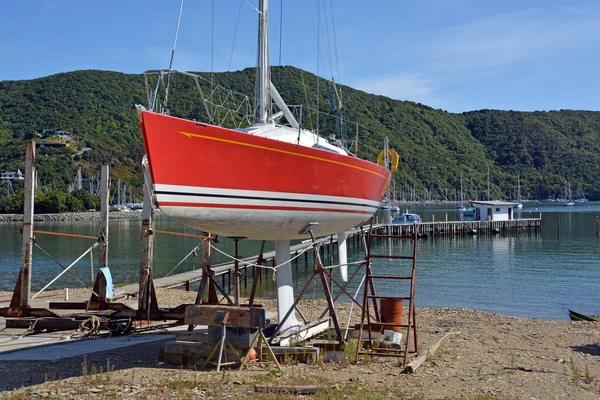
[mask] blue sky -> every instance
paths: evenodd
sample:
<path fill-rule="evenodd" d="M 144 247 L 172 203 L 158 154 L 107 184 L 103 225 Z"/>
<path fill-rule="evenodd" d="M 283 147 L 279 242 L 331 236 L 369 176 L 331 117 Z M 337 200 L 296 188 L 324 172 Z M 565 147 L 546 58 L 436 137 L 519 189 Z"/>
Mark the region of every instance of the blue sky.
<path fill-rule="evenodd" d="M 600 2 L 583 0 L 519 1 L 450 0 L 394 1 L 321 0 L 320 64 L 317 68 L 317 0 L 283 0 L 270 0 L 271 63 L 297 66 L 320 75 L 363 90 L 401 100 L 409 100 L 454 112 L 460 112 L 485 108 L 521 110 L 579 109 L 600 110 L 600 81 L 597 77 L 600 42 Z M 2 2 L 0 17 L 0 80 L 31 79 L 78 69 L 98 69 L 134 73 L 168 66 L 179 8 L 179 0 L 140 1 L 136 0 L 24 0 Z M 185 0 L 173 68 L 182 70 L 209 71 L 237 70 L 254 65 L 256 44 L 256 0 L 214 0 L 214 14 L 211 10 L 211 0 Z M 333 45 L 331 3 L 336 31 L 338 63 Z M 279 50 L 280 23 L 283 19 L 281 55 Z M 239 11 L 241 15 L 234 46 L 234 35 Z M 214 51 L 211 45 L 214 19 Z"/>

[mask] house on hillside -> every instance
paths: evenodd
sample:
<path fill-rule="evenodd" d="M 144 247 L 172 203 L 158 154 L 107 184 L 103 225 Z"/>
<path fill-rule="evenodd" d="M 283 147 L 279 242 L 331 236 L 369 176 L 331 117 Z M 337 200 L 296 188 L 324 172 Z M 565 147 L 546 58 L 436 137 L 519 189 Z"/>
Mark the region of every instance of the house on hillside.
<path fill-rule="evenodd" d="M 50 129 L 44 129 L 40 132 L 36 132 L 36 137 L 39 138 L 57 137 L 61 142 L 67 142 L 72 140 L 74 132 L 73 129 L 66 131 Z"/>
<path fill-rule="evenodd" d="M 25 179 L 22 173 L 19 169 L 15 172 L 4 172 L 0 173 L 0 181 L 6 181 L 21 180 Z"/>
<path fill-rule="evenodd" d="M 475 208 L 475 216 L 476 220 L 487 221 L 505 221 L 514 219 L 513 208 L 517 207 L 517 202 L 493 201 L 472 201 L 470 202 Z"/>

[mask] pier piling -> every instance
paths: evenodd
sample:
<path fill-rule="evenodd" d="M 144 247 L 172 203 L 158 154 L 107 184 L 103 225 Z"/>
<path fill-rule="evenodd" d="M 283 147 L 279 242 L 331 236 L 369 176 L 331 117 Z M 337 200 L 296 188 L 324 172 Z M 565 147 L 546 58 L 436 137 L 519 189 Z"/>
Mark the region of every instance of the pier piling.
<path fill-rule="evenodd" d="M 26 146 L 25 187 L 24 208 L 24 213 L 22 233 L 22 266 L 10 306 L 10 308 L 20 308 L 21 313 L 24 313 L 30 306 L 32 258 L 33 242 L 34 181 L 35 145 L 35 141 L 27 141 Z"/>

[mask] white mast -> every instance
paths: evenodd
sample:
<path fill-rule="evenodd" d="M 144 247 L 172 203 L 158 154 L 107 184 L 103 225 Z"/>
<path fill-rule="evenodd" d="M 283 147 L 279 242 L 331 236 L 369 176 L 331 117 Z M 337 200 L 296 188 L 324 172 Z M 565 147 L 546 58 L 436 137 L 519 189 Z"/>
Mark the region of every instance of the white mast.
<path fill-rule="evenodd" d="M 270 105 L 269 90 L 272 85 L 270 81 L 270 69 L 268 55 L 268 0 L 259 0 L 259 17 L 257 67 L 256 84 L 256 109 L 254 121 L 255 124 L 264 124 L 268 123 L 268 113 Z M 278 320 L 281 322 L 293 305 L 295 300 L 294 296 L 293 279 L 290 258 L 290 240 L 275 240 L 276 261 L 279 266 L 276 273 L 276 279 L 278 306 Z M 300 324 L 296 318 L 295 312 L 292 312 L 280 329 L 281 332 L 298 327 Z M 275 90 L 275 98 L 281 99 Z M 282 105 L 277 105 L 283 110 Z"/>
<path fill-rule="evenodd" d="M 77 177 L 77 189 L 79 190 L 83 189 L 82 176 L 81 167 L 78 168 Z"/>
<path fill-rule="evenodd" d="M 490 168 L 488 164 L 487 179 L 487 199 L 489 202 L 490 198 Z"/>
<path fill-rule="evenodd" d="M 460 195 L 461 203 L 462 203 L 464 199 L 463 198 L 463 186 L 462 177 L 462 173 L 461 171 L 460 178 Z"/>
<path fill-rule="evenodd" d="M 269 91 L 270 75 L 268 37 L 268 0 L 259 0 L 259 29 L 257 65 L 256 88 L 256 97 L 257 107 L 255 117 L 255 123 L 263 124 L 268 122 L 268 109 L 270 104 Z"/>

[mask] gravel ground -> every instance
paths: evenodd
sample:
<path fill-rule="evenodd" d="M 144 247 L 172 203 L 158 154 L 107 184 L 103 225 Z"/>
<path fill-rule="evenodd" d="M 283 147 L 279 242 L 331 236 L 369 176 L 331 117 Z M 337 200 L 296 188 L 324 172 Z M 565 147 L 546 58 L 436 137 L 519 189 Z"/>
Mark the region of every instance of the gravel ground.
<path fill-rule="evenodd" d="M 268 366 L 253 365 L 243 371 L 234 370 L 218 373 L 212 371 L 164 364 L 158 361 L 158 354 L 165 341 L 138 345 L 122 349 L 90 354 L 85 357 L 73 357 L 54 362 L 31 361 L 0 362 L 0 385 L 6 398 L 56 397 L 61 398 L 210 398 L 286 398 L 291 395 L 254 393 L 255 385 L 316 385 L 335 390 L 320 390 L 314 398 L 399 398 L 422 399 L 459 398 L 485 399 L 600 399 L 600 323 L 537 320 L 504 316 L 466 309 L 417 309 L 420 352 L 444 338 L 438 350 L 427 358 L 424 364 L 412 374 L 401 374 L 402 369 L 396 359 L 362 358 L 354 365 L 352 357 L 339 362 L 308 364 L 285 363 L 281 373 Z M 159 289 L 157 293 L 160 307 L 169 307 L 194 301 L 196 293 L 177 290 Z M 318 315 L 325 305 L 324 299 L 302 301 L 301 308 L 307 317 Z M 340 321 L 345 321 L 349 311 L 349 303 L 337 303 Z M 269 299 L 260 299 L 266 309 L 274 312 L 276 303 Z M 352 320 L 357 321 L 356 308 Z"/>

